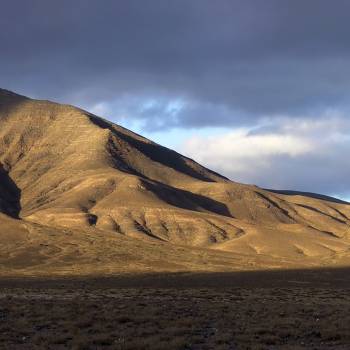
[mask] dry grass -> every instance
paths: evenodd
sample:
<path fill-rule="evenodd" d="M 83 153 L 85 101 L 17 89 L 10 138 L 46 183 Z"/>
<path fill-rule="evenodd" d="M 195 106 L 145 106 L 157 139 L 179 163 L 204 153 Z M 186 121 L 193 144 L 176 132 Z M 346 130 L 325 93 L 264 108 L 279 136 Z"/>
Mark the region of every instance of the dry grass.
<path fill-rule="evenodd" d="M 112 288 L 108 285 L 88 286 L 76 285 L 51 287 L 42 285 L 22 288 L 3 287 L 0 297 L 0 349 L 134 349 L 199 349 L 347 349 L 350 343 L 350 296 L 347 289 L 342 288 L 310 287 L 242 288 L 152 288 Z"/>

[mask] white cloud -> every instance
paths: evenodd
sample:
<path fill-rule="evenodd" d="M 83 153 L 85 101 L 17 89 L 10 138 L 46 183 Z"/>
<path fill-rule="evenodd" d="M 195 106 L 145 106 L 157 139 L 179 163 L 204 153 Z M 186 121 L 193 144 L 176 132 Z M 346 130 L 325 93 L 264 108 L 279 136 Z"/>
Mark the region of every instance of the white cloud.
<path fill-rule="evenodd" d="M 188 140 L 185 145 L 186 149 L 197 149 L 197 157 L 198 157 L 204 160 L 212 154 L 219 152 L 223 157 L 252 158 L 274 155 L 282 155 L 284 154 L 293 157 L 312 151 L 313 147 L 312 143 L 308 140 L 294 135 L 275 134 L 251 135 L 248 129 L 240 129 L 229 132 L 225 135 L 208 137 L 204 140 L 200 137 L 194 137 Z M 203 147 L 203 142 L 205 143 L 205 147 Z"/>
<path fill-rule="evenodd" d="M 330 115 L 313 122 L 307 119 L 297 118 L 299 119 L 281 118 L 273 123 L 266 119 L 258 129 L 234 129 L 218 135 L 205 137 L 196 135 L 186 140 L 181 146 L 180 151 L 186 155 L 236 181 L 256 184 L 263 187 L 321 192 L 328 194 L 350 194 L 350 166 L 347 161 L 347 153 L 350 148 L 350 124 L 344 116 Z"/>

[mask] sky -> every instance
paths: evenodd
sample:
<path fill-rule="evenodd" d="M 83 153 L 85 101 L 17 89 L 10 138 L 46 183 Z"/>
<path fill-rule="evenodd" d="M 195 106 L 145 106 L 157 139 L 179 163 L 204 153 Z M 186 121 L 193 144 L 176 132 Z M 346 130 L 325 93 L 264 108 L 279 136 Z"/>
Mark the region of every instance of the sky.
<path fill-rule="evenodd" d="M 349 93 L 350 89 L 350 0 L 147 0 L 143 1 L 135 0 L 0 0 L 0 87 L 32 97 L 74 104 L 142 134 L 163 145 L 173 149 L 236 181 L 255 184 L 265 188 L 285 189 L 315 192 L 350 199 L 350 120 L 348 116 L 350 105 Z"/>

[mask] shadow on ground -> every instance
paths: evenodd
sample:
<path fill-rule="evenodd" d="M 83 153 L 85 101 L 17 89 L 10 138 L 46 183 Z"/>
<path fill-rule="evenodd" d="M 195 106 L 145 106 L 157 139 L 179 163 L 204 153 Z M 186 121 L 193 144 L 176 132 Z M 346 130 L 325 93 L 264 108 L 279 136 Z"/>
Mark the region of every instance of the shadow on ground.
<path fill-rule="evenodd" d="M 177 289 L 194 288 L 288 288 L 296 287 L 317 288 L 350 288 L 350 267 L 343 267 L 341 268 L 328 268 L 284 270 L 242 271 L 237 272 L 193 273 L 189 272 L 177 273 L 154 273 L 111 276 L 106 277 L 96 276 L 79 277 L 75 278 L 68 277 L 54 278 L 6 278 L 0 279 L 0 287 L 46 287 L 50 288 L 71 287 L 112 288 L 173 288 Z"/>

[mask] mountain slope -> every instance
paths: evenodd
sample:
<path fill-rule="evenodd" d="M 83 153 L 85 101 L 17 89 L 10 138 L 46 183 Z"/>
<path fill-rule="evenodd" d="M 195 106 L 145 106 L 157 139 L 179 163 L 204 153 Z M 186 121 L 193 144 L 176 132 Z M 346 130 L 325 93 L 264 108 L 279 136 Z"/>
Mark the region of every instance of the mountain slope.
<path fill-rule="evenodd" d="M 12 273 L 23 270 L 34 271 L 45 263 L 54 271 L 69 262 L 68 266 L 91 266 L 83 272 L 132 270 L 131 264 L 121 269 L 113 257 L 128 250 L 127 257 L 142 269 L 160 270 L 166 266 L 173 270 L 200 269 L 214 269 L 219 270 L 255 267 L 344 264 L 348 262 L 350 206 L 328 198 L 284 192 L 279 193 L 233 182 L 187 158 L 121 127 L 75 107 L 44 101 L 34 100 L 0 89 L 0 213 L 0 234 L 10 245 L 2 249 L 3 261 L 19 261 L 31 251 L 32 260 L 41 263 L 11 269 Z M 150 246 L 159 256 L 156 263 L 142 262 L 141 256 Z M 79 253 L 75 254 L 63 247 L 73 243 Z M 98 268 L 92 266 L 94 259 L 103 260 Z M 95 242 L 98 236 L 98 245 L 88 243 L 87 234 Z M 16 243 L 16 236 L 20 235 L 21 246 Z"/>

